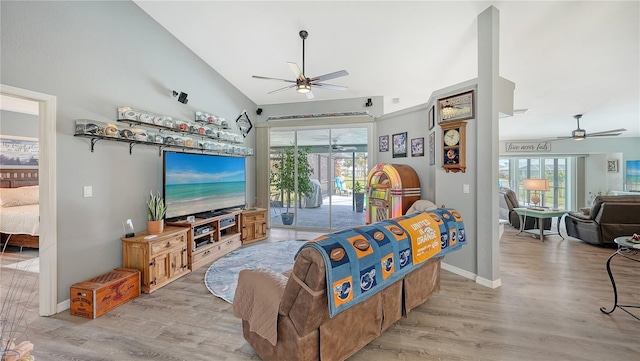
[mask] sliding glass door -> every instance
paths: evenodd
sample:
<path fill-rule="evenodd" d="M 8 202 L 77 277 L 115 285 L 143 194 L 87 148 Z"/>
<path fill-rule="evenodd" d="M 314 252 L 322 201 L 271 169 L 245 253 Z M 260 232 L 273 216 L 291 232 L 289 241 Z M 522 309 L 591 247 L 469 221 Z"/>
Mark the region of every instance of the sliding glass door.
<path fill-rule="evenodd" d="M 368 169 L 368 152 L 369 126 L 348 128 L 325 128 L 301 127 L 294 129 L 270 128 L 270 162 L 271 176 L 269 180 L 271 227 L 291 227 L 299 229 L 320 230 L 337 230 L 365 224 L 365 213 L 356 207 L 355 200 L 354 191 L 356 184 L 364 186 Z M 306 188 L 306 194 L 298 194 L 278 189 L 274 173 L 278 170 L 279 160 L 288 149 L 293 150 L 293 154 L 304 157 L 312 170 L 308 180 L 308 187 L 296 184 L 297 191 Z M 283 220 L 282 213 L 294 214 L 291 225 Z M 295 164 L 301 164 L 302 159 L 297 158 Z"/>

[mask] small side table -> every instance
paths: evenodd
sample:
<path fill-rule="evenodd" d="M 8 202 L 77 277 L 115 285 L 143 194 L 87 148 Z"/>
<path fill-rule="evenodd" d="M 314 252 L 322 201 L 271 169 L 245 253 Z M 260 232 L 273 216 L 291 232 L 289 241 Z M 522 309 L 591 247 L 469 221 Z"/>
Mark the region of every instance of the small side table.
<path fill-rule="evenodd" d="M 626 310 L 625 308 L 640 308 L 640 305 L 624 305 L 618 304 L 618 300 L 617 289 L 613 275 L 611 271 L 610 264 L 613 258 L 618 255 L 635 262 L 640 262 L 640 244 L 635 244 L 626 240 L 632 238 L 630 236 L 622 236 L 614 239 L 614 242 L 618 245 L 618 249 L 609 257 L 606 263 L 606 268 L 613 287 L 614 297 L 614 304 L 610 310 L 607 310 L 605 306 L 600 308 L 601 312 L 606 314 L 610 314 L 618 308 L 640 321 L 640 318 Z"/>
<path fill-rule="evenodd" d="M 513 208 L 520 217 L 520 229 L 518 234 L 523 232 L 539 236 L 540 241 L 544 241 L 544 236 L 555 235 L 559 235 L 564 241 L 564 238 L 560 232 L 560 224 L 561 218 L 568 212 L 565 210 L 539 210 L 520 207 L 521 208 Z M 544 220 L 548 219 L 557 217 L 557 232 L 553 232 L 550 230 L 544 230 Z M 525 229 L 526 217 L 532 217 L 537 219 L 538 229 Z"/>

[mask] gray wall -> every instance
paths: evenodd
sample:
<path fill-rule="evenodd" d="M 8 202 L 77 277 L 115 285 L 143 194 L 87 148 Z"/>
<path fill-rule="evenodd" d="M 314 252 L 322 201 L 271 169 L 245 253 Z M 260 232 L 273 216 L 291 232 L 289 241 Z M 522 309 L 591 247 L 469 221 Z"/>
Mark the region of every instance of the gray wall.
<path fill-rule="evenodd" d="M 38 126 L 38 116 L 34 115 L 14 112 L 12 111 L 0 110 L 0 135 L 6 135 L 37 138 L 39 133 Z"/>
<path fill-rule="evenodd" d="M 131 156 L 125 143 L 98 141 L 94 154 L 90 152 L 88 139 L 73 137 L 74 120 L 84 118 L 107 122 L 116 120 L 116 107 L 128 105 L 181 119 L 193 119 L 194 111 L 201 110 L 217 114 L 233 122 L 244 108 L 252 115 L 257 106 L 214 71 L 132 2 L 12 2 L 2 1 L 1 6 L 1 83 L 57 96 L 57 132 L 58 292 L 58 302 L 67 299 L 70 285 L 105 272 L 122 265 L 120 238 L 123 234 L 122 221 L 131 217 L 138 232 L 146 229 L 145 201 L 150 190 L 160 190 L 162 186 L 162 160 L 155 147 L 135 146 Z M 247 160 L 247 199 L 255 198 L 255 160 L 250 156 Z M 170 95 L 172 89 L 189 93 L 189 104 L 183 105 Z M 82 186 L 93 186 L 93 198 L 82 198 Z M 254 148 L 256 132 L 251 132 L 244 144 Z"/>

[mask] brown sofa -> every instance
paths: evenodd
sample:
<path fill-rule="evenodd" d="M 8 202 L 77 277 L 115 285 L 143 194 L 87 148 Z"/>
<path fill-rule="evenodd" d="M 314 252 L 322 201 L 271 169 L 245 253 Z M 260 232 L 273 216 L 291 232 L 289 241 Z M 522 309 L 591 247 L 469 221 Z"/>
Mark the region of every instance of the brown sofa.
<path fill-rule="evenodd" d="M 362 302 L 330 318 L 327 303 L 325 265 L 322 255 L 315 248 L 305 248 L 299 254 L 289 277 L 266 270 L 244 270 L 240 272 L 234 305 L 234 312 L 244 303 L 263 304 L 244 315 L 235 314 L 243 318 L 242 323 L 244 337 L 264 361 L 306 361 L 321 360 L 325 361 L 344 360 L 362 348 L 414 308 L 425 302 L 430 295 L 439 290 L 441 257 L 432 258 L 391 285 Z M 263 328 L 250 324 L 250 320 L 270 318 L 277 322 L 277 340 L 273 340 Z"/>
<path fill-rule="evenodd" d="M 597 196 L 594 200 L 592 207 L 584 212 L 570 212 L 566 215 L 565 220 L 566 229 L 569 236 L 579 239 L 591 244 L 600 245 L 615 245 L 614 240 L 616 237 L 640 233 L 640 195 L 636 196 Z"/>

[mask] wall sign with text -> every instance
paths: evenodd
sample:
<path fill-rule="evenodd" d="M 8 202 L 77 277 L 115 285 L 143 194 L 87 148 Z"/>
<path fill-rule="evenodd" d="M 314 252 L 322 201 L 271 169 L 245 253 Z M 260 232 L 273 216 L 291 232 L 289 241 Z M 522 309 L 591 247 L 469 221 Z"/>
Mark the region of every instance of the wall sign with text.
<path fill-rule="evenodd" d="M 506 142 L 506 147 L 505 152 L 551 152 L 551 141 L 544 141 L 542 142 Z"/>

